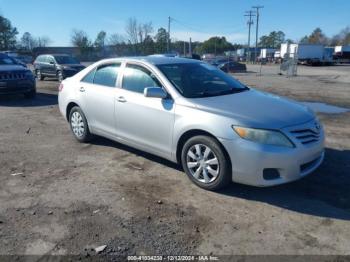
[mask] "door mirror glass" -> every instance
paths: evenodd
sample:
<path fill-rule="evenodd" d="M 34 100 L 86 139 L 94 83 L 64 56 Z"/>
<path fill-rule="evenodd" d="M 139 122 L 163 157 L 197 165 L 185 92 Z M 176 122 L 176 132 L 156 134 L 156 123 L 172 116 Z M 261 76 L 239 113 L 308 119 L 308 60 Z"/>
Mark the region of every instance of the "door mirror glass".
<path fill-rule="evenodd" d="M 159 87 L 148 87 L 144 89 L 144 96 L 147 97 L 159 98 L 164 99 L 168 97 L 168 95 L 164 90 L 163 88 Z"/>

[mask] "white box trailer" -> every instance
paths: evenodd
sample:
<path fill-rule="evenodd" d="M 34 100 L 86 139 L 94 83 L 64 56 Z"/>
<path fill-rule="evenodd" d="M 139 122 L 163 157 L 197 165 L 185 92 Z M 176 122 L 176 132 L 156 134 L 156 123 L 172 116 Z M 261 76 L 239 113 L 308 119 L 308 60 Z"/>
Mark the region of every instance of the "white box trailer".
<path fill-rule="evenodd" d="M 347 52 L 350 52 L 350 45 L 346 45 L 348 46 L 335 46 L 335 51 L 334 49 L 335 53 Z"/>
<path fill-rule="evenodd" d="M 260 50 L 260 59 L 262 59 L 273 58 L 274 56 L 274 52 L 275 54 L 276 49 L 270 48 L 264 48 Z"/>
<path fill-rule="evenodd" d="M 350 63 L 350 45 L 346 45 L 348 46 L 336 46 L 334 51 L 333 58 L 336 61 L 334 62 L 343 63 Z"/>
<path fill-rule="evenodd" d="M 312 64 L 312 65 L 321 63 L 325 62 L 324 59 L 325 50 L 323 45 L 319 44 L 282 44 L 281 47 L 281 57 L 284 58 L 294 58 L 298 59 L 298 62 L 301 63 L 308 64 Z"/>

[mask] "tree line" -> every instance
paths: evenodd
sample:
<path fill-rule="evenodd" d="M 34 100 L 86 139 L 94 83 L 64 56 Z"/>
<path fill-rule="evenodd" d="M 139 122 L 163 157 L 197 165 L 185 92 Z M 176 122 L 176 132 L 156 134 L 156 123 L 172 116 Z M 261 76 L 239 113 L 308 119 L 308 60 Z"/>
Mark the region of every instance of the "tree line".
<path fill-rule="evenodd" d="M 91 39 L 85 31 L 77 29 L 72 30 L 70 41 L 73 46 L 79 49 L 81 56 L 86 57 L 94 56 L 97 57 L 104 57 L 112 54 L 121 56 L 132 55 L 146 55 L 158 53 L 167 53 L 168 31 L 162 27 L 155 31 L 152 22 L 140 22 L 135 18 L 129 18 L 126 23 L 124 34 L 116 33 L 109 35 L 102 30 L 98 33 L 95 39 Z M 299 40 L 286 39 L 286 34 L 282 31 L 273 31 L 267 35 L 261 36 L 258 46 L 268 48 L 279 48 L 281 44 L 286 42 L 293 43 L 305 43 L 331 45 L 350 45 L 350 27 L 348 26 L 332 37 L 327 37 L 320 28 L 316 28 L 311 34 L 303 37 Z M 34 48 L 48 46 L 52 41 L 46 36 L 34 36 L 30 33 L 26 32 L 18 39 L 18 29 L 12 25 L 10 20 L 0 15 L 0 50 L 23 50 L 28 52 L 32 52 Z M 227 51 L 233 51 L 244 46 L 240 44 L 232 44 L 224 37 L 214 36 L 203 42 L 194 41 L 191 46 L 192 53 L 202 54 L 206 53 L 221 54 Z M 189 43 L 182 41 L 172 39 L 170 48 L 171 52 L 176 52 L 180 54 L 189 53 Z"/>
<path fill-rule="evenodd" d="M 290 39 L 286 39 L 284 32 L 280 31 L 273 31 L 269 34 L 263 36 L 260 38 L 259 47 L 274 48 L 279 49 L 282 43 L 292 43 L 315 44 L 320 44 L 329 46 L 346 45 L 350 45 L 350 27 L 348 26 L 343 29 L 337 34 L 332 37 L 326 36 L 324 32 L 319 28 L 317 28 L 311 32 L 311 34 L 303 37 L 299 40 L 294 41 Z"/>
<path fill-rule="evenodd" d="M 87 54 L 93 52 L 101 53 L 106 52 L 106 48 L 111 49 L 116 55 L 146 55 L 158 53 L 160 54 L 168 52 L 167 48 L 168 34 L 167 30 L 164 27 L 158 28 L 155 33 L 152 22 L 141 23 L 134 18 L 129 18 L 125 27 L 125 31 L 124 35 L 116 33 L 108 36 L 105 31 L 100 31 L 97 35 L 95 40 L 92 40 L 85 31 L 74 29 L 71 35 L 71 44 L 74 46 L 79 48 L 81 54 Z M 235 50 L 243 46 L 239 44 L 233 44 L 227 41 L 226 37 L 213 37 L 203 42 L 196 41 L 191 43 L 191 49 L 193 53 L 201 54 L 206 53 L 214 53 L 221 54 L 226 51 Z M 189 53 L 189 42 L 180 41 L 172 39 L 170 46 L 170 51 L 185 55 Z"/>

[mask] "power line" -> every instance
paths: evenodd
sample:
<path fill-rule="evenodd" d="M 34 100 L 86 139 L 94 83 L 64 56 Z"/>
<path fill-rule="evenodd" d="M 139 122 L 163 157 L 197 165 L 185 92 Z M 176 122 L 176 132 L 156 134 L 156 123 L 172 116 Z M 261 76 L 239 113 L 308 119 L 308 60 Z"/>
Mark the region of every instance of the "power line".
<path fill-rule="evenodd" d="M 256 38 L 255 53 L 255 61 L 257 57 L 257 54 L 258 42 L 258 38 L 259 22 L 259 14 L 260 16 L 259 10 L 262 8 L 264 8 L 264 6 L 253 6 L 252 8 L 256 9 Z"/>
<path fill-rule="evenodd" d="M 209 35 L 214 33 L 211 32 L 202 30 L 202 29 L 197 28 L 197 25 L 195 28 L 194 26 L 179 20 L 172 17 L 172 22 L 174 22 L 179 25 L 183 27 L 194 31 L 197 32 L 208 34 Z M 234 27 L 236 28 L 228 27 L 227 25 L 225 26 L 216 26 L 221 29 L 224 28 L 230 28 L 230 31 L 231 32 L 223 32 L 221 33 L 227 35 L 237 33 L 244 29 L 244 26 Z M 236 31 L 231 31 L 233 29 L 238 30 Z"/>

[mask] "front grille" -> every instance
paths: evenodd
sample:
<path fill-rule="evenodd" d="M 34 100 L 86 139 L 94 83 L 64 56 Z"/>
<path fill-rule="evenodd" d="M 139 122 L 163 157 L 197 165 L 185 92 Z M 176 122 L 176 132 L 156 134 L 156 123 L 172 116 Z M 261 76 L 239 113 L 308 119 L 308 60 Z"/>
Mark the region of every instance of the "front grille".
<path fill-rule="evenodd" d="M 305 145 L 314 143 L 319 141 L 320 137 L 320 132 L 315 130 L 309 129 L 300 129 L 296 130 L 293 130 L 289 132 L 299 141 L 303 144 Z"/>
<path fill-rule="evenodd" d="M 17 73 L 13 72 L 10 72 L 6 73 L 0 73 L 0 81 L 9 80 L 21 80 L 25 79 L 25 74 L 21 72 Z"/>

